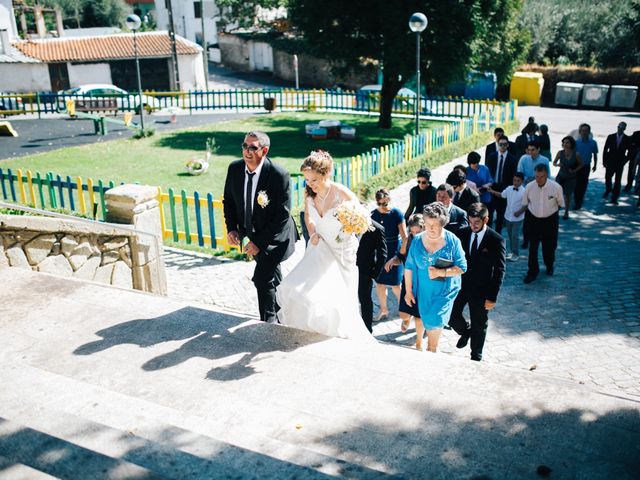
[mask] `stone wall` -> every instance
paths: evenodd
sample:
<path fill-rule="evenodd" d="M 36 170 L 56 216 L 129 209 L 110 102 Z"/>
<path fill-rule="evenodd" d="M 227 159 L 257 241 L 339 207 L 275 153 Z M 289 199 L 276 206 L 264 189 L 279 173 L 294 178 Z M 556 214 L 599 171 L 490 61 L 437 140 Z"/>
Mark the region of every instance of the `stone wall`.
<path fill-rule="evenodd" d="M 139 252 L 138 241 L 135 233 L 124 228 L 107 224 L 92 223 L 47 217 L 0 215 L 0 268 L 7 267 L 24 268 L 66 277 L 73 277 L 128 288 L 153 291 L 149 286 L 157 282 L 149 282 L 138 263 Z"/>

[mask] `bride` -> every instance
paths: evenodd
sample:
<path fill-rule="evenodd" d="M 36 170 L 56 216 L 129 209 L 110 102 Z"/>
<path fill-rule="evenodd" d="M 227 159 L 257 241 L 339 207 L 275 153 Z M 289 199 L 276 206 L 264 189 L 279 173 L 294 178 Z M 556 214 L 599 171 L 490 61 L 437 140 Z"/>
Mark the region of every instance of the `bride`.
<path fill-rule="evenodd" d="M 336 208 L 344 202 L 357 202 L 355 195 L 347 188 L 330 180 L 333 167 L 333 160 L 329 153 L 324 151 L 314 151 L 304 161 L 300 169 L 306 181 L 305 221 L 310 237 L 305 255 L 295 268 L 284 278 L 277 291 L 278 303 L 282 309 L 277 313 L 281 323 L 288 326 L 332 336 L 367 341 L 375 341 L 374 337 L 369 333 L 361 317 L 357 292 L 359 278 L 355 260 L 359 242 L 355 236 L 341 233 L 342 226 L 333 214 Z"/>

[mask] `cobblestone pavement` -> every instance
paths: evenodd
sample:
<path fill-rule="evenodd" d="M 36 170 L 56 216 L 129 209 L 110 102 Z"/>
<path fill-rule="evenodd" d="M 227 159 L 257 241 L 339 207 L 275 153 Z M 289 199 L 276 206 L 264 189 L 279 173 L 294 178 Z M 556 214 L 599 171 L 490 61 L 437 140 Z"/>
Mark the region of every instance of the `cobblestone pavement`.
<path fill-rule="evenodd" d="M 607 205 L 602 199 L 604 171 L 600 167 L 591 180 L 583 211 L 572 213 L 572 218 L 561 223 L 555 273 L 551 278 L 543 274 L 529 286 L 521 282 L 526 272 L 526 256 L 507 266 L 507 275 L 495 309 L 491 314 L 483 361 L 501 364 L 589 384 L 606 391 L 621 390 L 640 397 L 640 312 L 638 299 L 640 267 L 640 211 L 634 208 L 636 198 L 622 195 L 619 206 Z M 253 263 L 223 260 L 207 255 L 171 249 L 165 255 L 170 296 L 178 298 L 213 304 L 254 317 L 257 313 L 257 299 L 251 280 Z M 561 138 L 581 121 L 578 112 L 553 109 L 521 108 L 521 118 L 535 113 L 537 121 L 549 123 L 554 152 Z M 405 334 L 400 333 L 398 316 L 374 325 L 374 334 L 382 341 L 411 346 L 416 342 L 413 327 Z M 606 134 L 614 130 L 620 114 L 589 112 L 598 143 L 602 149 Z M 455 348 L 458 337 L 452 330 L 445 330 L 440 343 L 440 355 L 469 356 L 468 348 L 461 350 Z M 407 204 L 409 188 L 415 183 L 409 182 L 392 191 L 392 201 L 401 208 Z M 433 184 L 440 183 L 454 164 L 465 160 L 457 159 L 433 171 Z M 282 266 L 285 274 L 304 254 L 304 244 L 299 244 L 295 255 Z M 390 299 L 391 312 L 397 311 L 395 300 Z M 567 113 L 565 122 L 560 121 L 562 111 Z M 640 128 L 630 122 L 630 131 Z"/>

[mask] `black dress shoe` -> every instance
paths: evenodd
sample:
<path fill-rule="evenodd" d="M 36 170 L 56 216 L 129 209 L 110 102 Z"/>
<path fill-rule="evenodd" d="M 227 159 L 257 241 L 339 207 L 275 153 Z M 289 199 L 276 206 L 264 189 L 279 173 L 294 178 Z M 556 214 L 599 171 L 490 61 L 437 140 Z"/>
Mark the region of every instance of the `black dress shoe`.
<path fill-rule="evenodd" d="M 537 276 L 529 274 L 527 274 L 524 279 L 524 283 L 527 284 L 531 283 L 534 281 L 535 281 Z"/>
<path fill-rule="evenodd" d="M 546 271 L 546 275 L 551 276 L 554 274 L 554 270 L 552 266 L 551 268 L 547 268 Z"/>
<path fill-rule="evenodd" d="M 455 346 L 459 349 L 466 347 L 466 344 L 467 346 L 469 340 L 469 336 L 465 335 L 462 335 Z"/>
<path fill-rule="evenodd" d="M 471 357 L 470 357 L 472 361 L 481 361 L 481 356 L 475 355 L 471 355 Z"/>
<path fill-rule="evenodd" d="M 618 205 L 618 201 L 617 200 L 613 200 L 613 199 L 609 202 L 613 205 Z"/>

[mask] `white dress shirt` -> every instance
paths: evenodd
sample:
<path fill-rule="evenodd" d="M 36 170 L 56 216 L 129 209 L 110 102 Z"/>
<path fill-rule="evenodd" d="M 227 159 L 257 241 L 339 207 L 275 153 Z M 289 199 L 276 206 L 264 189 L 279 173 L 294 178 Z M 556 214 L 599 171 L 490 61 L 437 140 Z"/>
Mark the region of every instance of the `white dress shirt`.
<path fill-rule="evenodd" d="M 524 214 L 517 217 L 513 214 L 523 206 L 522 200 L 524 195 L 525 187 L 523 184 L 517 190 L 511 185 L 501 192 L 501 196 L 506 199 L 507 203 L 504 216 L 505 219 L 511 222 L 524 221 Z"/>
<path fill-rule="evenodd" d="M 255 200 L 257 187 L 262 167 L 264 163 L 265 159 L 263 158 L 261 162 L 253 172 L 249 172 L 249 171 L 245 164 L 244 186 L 243 190 L 244 196 L 245 200 L 246 198 L 248 179 L 247 173 L 255 173 L 252 180 L 252 187 L 251 198 L 254 199 L 250 208 L 253 209 L 253 204 Z"/>
<path fill-rule="evenodd" d="M 538 218 L 546 218 L 558 212 L 559 208 L 564 207 L 563 189 L 559 184 L 552 180 L 547 179 L 546 183 L 541 187 L 534 181 L 530 182 L 526 187 L 522 201 L 522 205 L 527 207 L 531 214 Z"/>
<path fill-rule="evenodd" d="M 476 233 L 472 231 L 471 234 L 469 246 L 469 252 L 471 252 L 473 243 L 475 236 L 477 236 L 477 247 L 479 251 L 479 249 L 485 233 L 486 233 L 487 227 L 488 226 L 484 225 L 481 231 L 480 231 Z"/>

